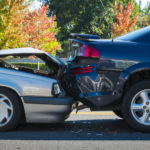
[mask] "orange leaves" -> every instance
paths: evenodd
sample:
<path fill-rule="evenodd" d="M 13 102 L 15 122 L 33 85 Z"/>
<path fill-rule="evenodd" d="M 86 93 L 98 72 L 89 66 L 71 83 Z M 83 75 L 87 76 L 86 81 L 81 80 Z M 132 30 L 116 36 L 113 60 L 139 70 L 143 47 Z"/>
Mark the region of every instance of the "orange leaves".
<path fill-rule="evenodd" d="M 46 7 L 44 3 L 41 8 L 38 10 L 32 11 L 34 12 L 29 12 L 25 19 L 25 21 L 27 24 L 24 28 L 25 32 L 29 35 L 29 41 L 32 41 L 33 47 L 36 48 L 49 52 L 53 54 L 57 53 L 56 52 L 56 50 L 60 50 L 61 48 L 60 44 L 57 40 L 56 37 L 57 29 L 57 25 L 55 21 L 56 17 L 56 16 L 51 17 L 51 18 L 47 16 L 49 10 L 47 5 Z"/>
<path fill-rule="evenodd" d="M 118 11 L 118 5 L 119 4 L 115 3 L 115 16 L 117 21 L 113 24 L 113 37 L 119 36 L 128 32 L 132 30 L 132 27 L 136 24 L 137 18 L 136 16 L 132 21 L 131 16 L 133 8 L 132 0 L 128 5 L 127 9 L 126 11 L 121 3 L 120 6 L 120 11 Z"/>
<path fill-rule="evenodd" d="M 48 45 L 48 43 L 54 44 L 51 42 L 57 42 L 57 40 L 55 36 L 56 34 L 56 21 L 55 23 L 56 16 L 54 16 L 51 18 L 47 16 L 48 10 L 48 6 L 46 6 L 43 4 L 41 8 L 32 12 L 28 12 L 28 13 L 24 18 L 24 25 L 23 32 L 27 33 L 29 43 L 28 41 L 27 43 L 25 44 L 29 46 L 31 45 L 35 48 L 37 48 L 46 51 L 50 52 L 52 48 L 50 47 L 52 46 L 46 46 L 44 45 Z M 58 47 L 57 45 L 52 49 L 56 51 Z M 60 45 L 58 42 L 59 48 L 60 50 Z"/>
<path fill-rule="evenodd" d="M 53 54 L 56 54 L 56 50 L 60 50 L 61 48 L 60 44 L 57 40 L 56 38 L 57 28 L 57 24 L 55 20 L 56 18 L 56 16 L 50 17 L 47 16 L 47 14 L 49 10 L 48 6 L 45 6 L 45 4 L 41 5 L 43 6 L 37 10 L 35 10 L 31 12 L 27 9 L 23 9 L 26 8 L 23 4 L 24 3 L 20 3 L 19 5 L 14 4 L 13 9 L 12 8 L 13 13 L 11 17 L 9 25 L 7 29 L 7 41 L 5 47 L 6 48 L 26 47 L 31 47 L 43 50 L 49 52 Z M 23 2 L 25 0 L 19 0 Z"/>
<path fill-rule="evenodd" d="M 9 13 L 5 14 L 7 15 L 7 18 L 8 22 L 6 30 L 4 31 L 5 33 L 5 43 L 2 48 L 11 48 L 20 47 L 24 41 L 23 42 L 24 38 L 23 38 L 24 36 L 24 32 L 23 34 L 21 30 L 19 29 L 22 28 L 21 23 L 22 25 L 23 17 L 23 16 L 26 11 L 26 9 L 28 5 L 24 4 L 24 1 L 26 0 L 9 0 L 6 5 L 9 9 Z"/>

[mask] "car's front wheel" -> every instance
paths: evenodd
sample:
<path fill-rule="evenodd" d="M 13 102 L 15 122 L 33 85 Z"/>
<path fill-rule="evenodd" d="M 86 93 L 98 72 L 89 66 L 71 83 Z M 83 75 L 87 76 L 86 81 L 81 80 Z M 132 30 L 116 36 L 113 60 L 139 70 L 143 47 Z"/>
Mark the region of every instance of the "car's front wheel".
<path fill-rule="evenodd" d="M 0 131 L 7 131 L 12 129 L 16 127 L 19 123 L 21 119 L 22 115 L 22 106 L 20 102 L 20 100 L 17 95 L 13 92 L 4 88 L 0 88 Z"/>
<path fill-rule="evenodd" d="M 141 81 L 130 88 L 130 90 L 126 93 L 122 103 L 122 113 L 123 117 L 128 124 L 134 129 L 139 131 L 150 132 L 150 81 Z"/>

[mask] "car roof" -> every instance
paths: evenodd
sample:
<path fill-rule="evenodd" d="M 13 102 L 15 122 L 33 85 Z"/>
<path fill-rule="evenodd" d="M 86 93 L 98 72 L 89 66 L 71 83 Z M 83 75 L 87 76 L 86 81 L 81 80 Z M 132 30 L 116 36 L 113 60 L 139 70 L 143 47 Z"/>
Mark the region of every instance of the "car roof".
<path fill-rule="evenodd" d="M 18 48 L 10 49 L 0 50 L 0 56 L 16 55 L 20 54 L 18 55 L 22 55 L 25 54 L 23 55 L 28 54 L 44 54 L 46 53 L 40 50 L 28 47 L 26 48 Z"/>
<path fill-rule="evenodd" d="M 124 35 L 120 36 L 116 38 L 115 39 L 115 40 L 119 40 L 130 41 L 136 42 L 149 43 L 150 41 L 150 26 L 148 26 L 143 28 L 142 28 L 135 31 L 130 32 Z"/>

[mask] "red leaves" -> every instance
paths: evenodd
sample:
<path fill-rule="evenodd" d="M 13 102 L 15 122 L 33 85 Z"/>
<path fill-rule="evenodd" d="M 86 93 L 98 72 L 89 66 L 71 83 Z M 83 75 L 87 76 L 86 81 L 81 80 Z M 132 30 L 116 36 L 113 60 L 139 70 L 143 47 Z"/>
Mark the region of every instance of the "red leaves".
<path fill-rule="evenodd" d="M 23 8 L 26 8 L 23 4 L 22 2 L 20 5 L 14 5 L 13 10 L 13 14 L 11 17 L 10 23 L 7 31 L 7 35 L 8 39 L 6 44 L 6 48 L 12 47 L 10 48 L 23 47 L 31 47 L 43 50 L 51 53 L 55 55 L 56 51 L 61 49 L 60 43 L 58 42 L 56 38 L 57 28 L 57 24 L 55 20 L 56 18 L 56 16 L 48 17 L 47 14 L 49 10 L 48 6 L 45 6 L 45 4 L 41 5 L 43 6 L 37 10 L 35 10 L 31 12 Z M 25 0 L 21 0 L 23 1 Z"/>
<path fill-rule="evenodd" d="M 40 9 L 36 11 L 36 10 L 32 12 L 28 12 L 28 13 L 24 19 L 24 32 L 26 32 L 29 36 L 29 41 L 33 41 L 35 46 L 35 42 L 39 48 L 40 44 L 44 44 L 44 42 L 51 41 L 52 41 L 56 40 L 55 35 L 56 35 L 56 31 L 55 26 L 56 28 L 55 22 L 56 16 L 55 16 L 51 18 L 47 17 L 48 10 L 48 6 L 44 6 L 44 3 Z M 48 40 L 43 40 L 46 39 Z"/>
<path fill-rule="evenodd" d="M 118 21 L 114 23 L 113 26 L 113 35 L 114 37 L 119 36 L 128 32 L 132 30 L 132 27 L 136 24 L 137 18 L 136 16 L 132 21 L 131 16 L 131 15 L 133 8 L 132 0 L 128 5 L 127 9 L 126 11 L 121 3 L 120 6 L 120 12 L 118 12 L 118 5 L 119 4 L 115 3 L 115 16 L 117 20 Z"/>

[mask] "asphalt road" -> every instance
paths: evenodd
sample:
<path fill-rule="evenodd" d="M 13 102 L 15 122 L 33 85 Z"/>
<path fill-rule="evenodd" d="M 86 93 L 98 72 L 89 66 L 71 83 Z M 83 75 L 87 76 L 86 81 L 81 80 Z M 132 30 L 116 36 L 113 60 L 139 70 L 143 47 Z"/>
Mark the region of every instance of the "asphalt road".
<path fill-rule="evenodd" d="M 74 112 L 70 117 L 65 123 L 61 124 L 56 124 L 52 125 L 48 124 L 24 124 L 19 126 L 15 131 L 9 132 L 0 132 L 0 150 L 150 150 L 150 133 L 144 133 L 136 132 L 129 128 L 125 122 L 121 119 L 116 116 L 111 112 L 95 112 L 91 113 L 87 110 L 84 110 L 77 115 L 76 116 Z"/>

